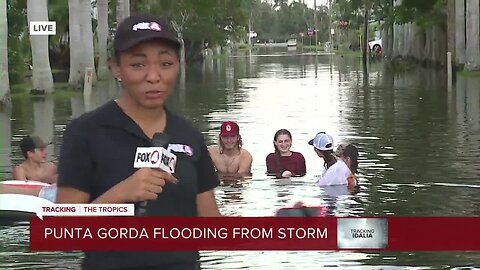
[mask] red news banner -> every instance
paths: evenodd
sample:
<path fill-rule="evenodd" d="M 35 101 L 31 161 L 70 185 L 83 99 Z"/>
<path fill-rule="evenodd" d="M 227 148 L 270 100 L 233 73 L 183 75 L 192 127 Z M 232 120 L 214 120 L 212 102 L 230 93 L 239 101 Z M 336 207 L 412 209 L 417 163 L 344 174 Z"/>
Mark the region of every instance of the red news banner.
<path fill-rule="evenodd" d="M 263 218 L 241 217 L 201 218 L 167 217 L 45 217 L 43 221 L 39 218 L 33 217 L 30 221 L 30 248 L 35 251 L 74 250 L 331 250 L 337 248 L 336 225 L 336 218 L 279 218 L 273 217 Z"/>
<path fill-rule="evenodd" d="M 202 218 L 174 217 L 133 217 L 134 213 L 133 205 L 120 206 L 116 205 L 78 205 L 68 206 L 43 207 L 30 221 L 30 248 L 35 251 L 108 250 L 366 250 L 411 251 L 469 250 L 474 251 L 480 250 L 480 237 L 477 231 L 480 226 L 480 217 L 307 217 L 236 217 Z"/>

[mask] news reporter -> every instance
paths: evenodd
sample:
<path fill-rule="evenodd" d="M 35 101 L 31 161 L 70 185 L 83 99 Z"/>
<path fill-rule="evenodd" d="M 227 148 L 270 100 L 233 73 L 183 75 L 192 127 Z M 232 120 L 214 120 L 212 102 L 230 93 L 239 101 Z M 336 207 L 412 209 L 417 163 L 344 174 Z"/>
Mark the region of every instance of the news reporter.
<path fill-rule="evenodd" d="M 123 203 L 147 201 L 146 214 L 152 216 L 221 216 L 215 201 L 214 188 L 219 185 L 219 181 L 201 133 L 194 129 L 189 121 L 165 108 L 164 103 L 174 89 L 179 71 L 179 44 L 177 34 L 165 19 L 151 15 L 129 17 L 119 25 L 113 43 L 115 56 L 111 64 L 113 75 L 120 81 L 122 88 L 119 98 L 108 102 L 100 107 L 71 121 L 66 129 L 59 159 L 59 167 L 57 203 Z M 84 269 L 151 269 L 197 269 L 198 252 L 117 252 L 99 253 L 87 252 L 84 261 Z M 170 139 L 169 146 L 177 158 L 176 169 L 174 175 L 155 169 L 147 168 L 133 169 L 134 158 L 137 147 L 152 147 L 152 136 L 158 132 L 168 133 Z"/>

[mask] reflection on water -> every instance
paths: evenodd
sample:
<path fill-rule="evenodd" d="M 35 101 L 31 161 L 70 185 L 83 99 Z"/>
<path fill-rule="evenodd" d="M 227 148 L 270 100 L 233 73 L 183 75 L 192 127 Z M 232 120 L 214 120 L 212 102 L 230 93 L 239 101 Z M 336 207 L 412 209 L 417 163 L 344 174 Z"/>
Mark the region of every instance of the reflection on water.
<path fill-rule="evenodd" d="M 202 65 L 189 67 L 176 92 L 167 103 L 171 108 L 187 116 L 205 136 L 208 144 L 216 143 L 221 122 L 228 119 L 239 122 L 244 145 L 254 156 L 252 177 L 243 179 L 223 178 L 217 194 L 222 213 L 229 215 L 256 216 L 272 216 L 278 208 L 288 206 L 298 201 L 314 205 L 324 205 L 332 215 L 343 216 L 405 215 L 428 216 L 479 215 L 480 168 L 478 162 L 480 155 L 480 95 L 478 78 L 458 77 L 456 85 L 450 90 L 445 87 L 446 80 L 442 71 L 420 68 L 405 70 L 380 62 L 370 62 L 369 87 L 364 87 L 360 59 L 356 58 L 267 49 L 225 58 L 209 59 Z M 410 266 L 420 268 L 447 268 L 480 264 L 478 253 L 392 252 L 388 253 L 312 252 L 231 252 L 202 252 L 204 269 L 275 268 L 283 269 L 344 268 L 386 269 Z M 116 82 L 112 81 L 98 86 L 91 98 L 86 100 L 81 96 L 64 99 L 51 99 L 13 100 L 14 108 L 0 113 L 0 125 L 2 132 L 0 139 L 0 178 L 10 178 L 11 165 L 22 161 L 17 145 L 24 133 L 37 133 L 54 142 L 49 158 L 55 159 L 59 152 L 63 129 L 69 120 L 100 105 L 117 94 Z M 360 188 L 352 193 L 341 187 L 318 188 L 314 185 L 323 168 L 323 164 L 306 142 L 320 130 L 332 132 L 337 142 L 352 142 L 358 145 L 360 152 L 359 180 Z M 0 227 L 1 237 L 0 269 L 78 269 L 80 253 L 32 253 L 28 251 L 28 227 L 24 225 Z M 288 128 L 293 136 L 293 150 L 305 154 L 308 175 L 299 178 L 277 179 L 266 176 L 265 158 L 273 149 L 273 134 L 280 128 Z"/>

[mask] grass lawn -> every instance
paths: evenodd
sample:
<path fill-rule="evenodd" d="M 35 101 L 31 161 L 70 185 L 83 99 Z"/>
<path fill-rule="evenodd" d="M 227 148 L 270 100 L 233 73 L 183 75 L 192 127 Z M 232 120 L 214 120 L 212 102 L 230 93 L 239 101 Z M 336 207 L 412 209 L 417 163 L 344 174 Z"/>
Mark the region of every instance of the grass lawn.
<path fill-rule="evenodd" d="M 82 92 L 74 89 L 67 84 L 69 83 L 64 82 L 60 83 L 55 83 L 54 85 L 55 91 L 49 95 L 46 96 L 50 96 L 54 98 L 58 98 L 62 99 L 66 98 L 70 98 L 75 96 L 82 95 Z M 45 95 L 38 95 L 30 94 L 30 90 L 33 88 L 31 83 L 24 83 L 18 84 L 11 85 L 10 89 L 11 93 L 11 99 L 24 98 L 28 98 L 36 96 L 45 96 Z"/>

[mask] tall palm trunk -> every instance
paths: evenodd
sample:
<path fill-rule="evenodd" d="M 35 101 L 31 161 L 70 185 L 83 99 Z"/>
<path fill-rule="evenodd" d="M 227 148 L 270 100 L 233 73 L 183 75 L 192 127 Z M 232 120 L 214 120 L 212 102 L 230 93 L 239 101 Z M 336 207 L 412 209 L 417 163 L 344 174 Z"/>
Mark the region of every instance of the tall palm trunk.
<path fill-rule="evenodd" d="M 454 61 L 455 57 L 455 0 L 447 0 L 447 51 L 452 53 L 452 58 Z"/>
<path fill-rule="evenodd" d="M 480 69 L 480 57 L 479 30 L 480 0 L 466 0 L 466 8 L 467 12 L 466 21 L 467 36 L 466 43 L 466 58 L 465 69 L 470 70 L 476 70 Z"/>
<path fill-rule="evenodd" d="M 8 35 L 7 18 L 7 1 L 3 1 L 0 5 L 0 105 L 9 102 L 9 85 L 8 64 L 8 54 L 7 39 Z"/>
<path fill-rule="evenodd" d="M 80 69 L 81 63 L 82 53 L 83 55 L 82 49 L 80 31 L 78 10 L 79 6 L 79 0 L 69 0 L 69 32 L 70 62 L 69 85 L 76 87 L 80 87 L 80 81 L 83 73 Z"/>
<path fill-rule="evenodd" d="M 108 0 L 97 0 L 98 22 L 97 30 L 98 52 L 99 57 L 98 62 L 98 75 L 99 79 L 103 79 L 107 78 L 109 71 L 108 66 L 107 43 L 109 30 L 108 23 Z"/>
<path fill-rule="evenodd" d="M 465 4 L 463 0 L 460 1 L 456 0 L 455 3 L 455 60 L 457 64 L 463 65 L 465 62 Z"/>
<path fill-rule="evenodd" d="M 116 14 L 117 12 L 116 20 L 117 18 L 117 23 L 120 23 L 124 19 L 130 16 L 130 1 L 128 0 L 117 0 L 117 5 Z"/>
<path fill-rule="evenodd" d="M 49 56 L 48 35 L 30 35 L 31 48 L 32 52 L 32 67 L 33 89 L 45 91 L 45 93 L 50 93 L 54 91 L 53 78 L 50 66 Z M 28 21 L 48 21 L 48 15 L 47 0 L 27 0 L 27 13 Z"/>
<path fill-rule="evenodd" d="M 69 84 L 77 88 L 82 88 L 86 68 L 89 67 L 93 69 L 93 75 L 92 80 L 96 81 L 94 59 L 93 31 L 92 29 L 91 2 L 87 0 L 69 0 L 69 14 L 70 56 L 70 71 Z"/>
<path fill-rule="evenodd" d="M 93 75 L 92 80 L 95 81 L 96 77 L 94 57 L 93 31 L 92 24 L 92 9 L 91 2 L 87 0 L 81 0 L 79 3 L 79 9 L 80 19 L 79 17 L 80 25 L 80 32 L 81 42 L 83 49 L 83 55 L 81 56 L 80 73 L 82 76 L 82 80 L 85 73 L 85 68 L 93 68 Z"/>

